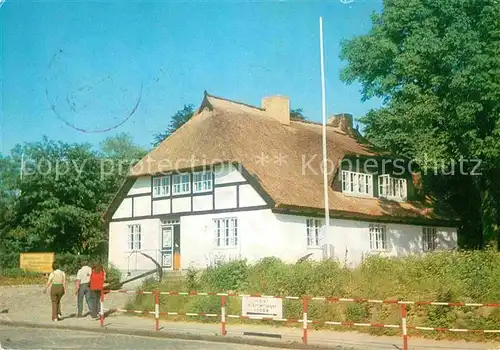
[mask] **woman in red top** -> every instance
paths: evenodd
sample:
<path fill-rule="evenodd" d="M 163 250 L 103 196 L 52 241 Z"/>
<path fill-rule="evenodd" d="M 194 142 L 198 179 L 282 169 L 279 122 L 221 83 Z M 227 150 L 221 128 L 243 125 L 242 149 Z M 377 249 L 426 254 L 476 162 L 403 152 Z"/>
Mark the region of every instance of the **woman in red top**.
<path fill-rule="evenodd" d="M 100 264 L 96 263 L 92 269 L 90 280 L 90 289 L 92 297 L 92 305 L 91 316 L 94 318 L 99 319 L 98 315 L 101 312 L 100 307 L 100 298 L 101 292 L 104 286 L 104 283 L 106 278 L 106 274 L 104 270 Z"/>

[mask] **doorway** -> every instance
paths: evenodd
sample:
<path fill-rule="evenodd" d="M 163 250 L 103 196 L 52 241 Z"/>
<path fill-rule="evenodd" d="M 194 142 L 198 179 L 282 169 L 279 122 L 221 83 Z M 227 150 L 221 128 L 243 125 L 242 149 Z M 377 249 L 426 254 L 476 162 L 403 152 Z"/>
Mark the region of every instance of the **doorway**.
<path fill-rule="evenodd" d="M 168 222 L 165 225 L 162 221 L 161 232 L 161 257 L 162 267 L 168 270 L 180 270 L 180 226 L 177 220 L 177 223 Z"/>

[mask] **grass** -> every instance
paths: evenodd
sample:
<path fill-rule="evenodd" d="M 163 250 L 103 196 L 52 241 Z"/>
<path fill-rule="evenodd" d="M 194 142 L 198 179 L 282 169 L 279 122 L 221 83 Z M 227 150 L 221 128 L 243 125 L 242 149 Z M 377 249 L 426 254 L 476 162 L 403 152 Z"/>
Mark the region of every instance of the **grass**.
<path fill-rule="evenodd" d="M 35 272 L 25 271 L 21 269 L 17 268 L 5 268 L 0 270 L 0 286 L 19 285 L 25 285 L 42 284 L 46 282 L 46 278 L 42 275 Z"/>
<path fill-rule="evenodd" d="M 349 269 L 334 261 L 318 262 L 305 262 L 298 264 L 286 264 L 275 258 L 266 258 L 251 266 L 244 261 L 235 261 L 218 265 L 199 271 L 191 270 L 184 280 L 167 280 L 159 285 L 152 280 L 146 281 L 141 289 L 150 291 L 157 288 L 161 291 L 185 291 L 259 293 L 267 295 L 306 296 L 333 296 L 337 297 L 421 301 L 459 301 L 473 303 L 500 303 L 500 254 L 493 250 L 458 252 L 438 252 L 422 256 L 411 256 L 403 258 L 388 258 L 370 257 L 355 269 Z M 409 326 L 477 329 L 500 329 L 500 308 L 490 307 L 459 307 L 420 305 L 409 305 L 407 309 Z M 368 323 L 401 324 L 401 306 L 392 304 L 377 304 L 310 301 L 307 318 L 319 321 L 346 321 Z M 220 296 L 174 296 L 160 295 L 161 311 L 220 313 Z M 410 331 L 411 335 L 432 338 L 462 339 L 479 341 L 500 340 L 500 334 L 477 334 L 465 333 Z M 283 318 L 302 319 L 302 307 L 300 302 L 295 300 L 283 300 Z M 126 308 L 138 310 L 154 310 L 154 298 L 150 295 L 138 295 Z M 348 327 L 327 327 L 336 330 L 353 330 L 380 335 L 397 335 L 399 330 L 380 328 Z M 232 296 L 228 301 L 228 314 L 241 314 L 241 299 Z M 189 320 L 200 322 L 218 322 L 220 318 L 189 317 Z M 169 320 L 186 320 L 185 316 L 175 318 L 168 316 Z M 268 325 L 283 325 L 278 322 L 267 321 Z M 314 329 L 326 328 L 319 325 L 312 325 Z M 262 321 L 244 321 L 246 323 L 262 323 Z"/>

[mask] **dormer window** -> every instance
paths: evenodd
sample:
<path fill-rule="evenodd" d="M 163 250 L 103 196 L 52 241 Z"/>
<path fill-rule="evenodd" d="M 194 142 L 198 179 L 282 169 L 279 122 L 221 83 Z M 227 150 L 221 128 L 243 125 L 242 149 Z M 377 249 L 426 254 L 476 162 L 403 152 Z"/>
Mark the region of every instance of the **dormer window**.
<path fill-rule="evenodd" d="M 371 174 L 367 174 L 354 172 L 350 171 L 342 170 L 342 192 L 350 194 L 368 196 L 373 196 L 373 187 L 372 189 L 373 178 Z"/>
<path fill-rule="evenodd" d="M 384 197 L 389 199 L 402 200 L 407 200 L 407 183 L 406 179 L 392 177 L 388 174 L 378 176 L 379 186 L 379 197 Z"/>

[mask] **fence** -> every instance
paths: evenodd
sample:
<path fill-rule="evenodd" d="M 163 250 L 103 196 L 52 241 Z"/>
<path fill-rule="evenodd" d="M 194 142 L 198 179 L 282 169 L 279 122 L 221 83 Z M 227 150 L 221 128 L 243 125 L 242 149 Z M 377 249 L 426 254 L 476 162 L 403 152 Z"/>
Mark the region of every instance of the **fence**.
<path fill-rule="evenodd" d="M 227 319 L 247 319 L 300 324 L 302 328 L 302 338 L 303 344 L 307 345 L 310 329 L 309 325 L 318 325 L 386 328 L 398 329 L 402 337 L 404 350 L 408 350 L 408 330 L 425 331 L 456 332 L 491 333 L 500 333 L 500 330 L 463 329 L 413 326 L 407 324 L 407 305 L 414 305 L 459 307 L 463 306 L 474 307 L 500 307 L 500 303 L 475 303 L 453 302 L 410 301 L 392 300 L 384 300 L 357 298 L 317 297 L 274 296 L 258 294 L 221 293 L 211 292 L 185 292 L 171 291 L 167 292 L 151 291 L 106 290 L 101 292 L 101 301 L 100 324 L 103 328 L 105 316 L 104 309 L 105 294 L 119 293 L 152 295 L 154 299 L 154 310 L 147 311 L 124 309 L 110 309 L 109 312 L 130 312 L 140 314 L 153 315 L 155 330 L 160 331 L 160 316 L 184 316 L 189 317 L 196 316 L 220 319 L 222 337 L 227 335 Z M 366 323 L 339 321 L 325 321 L 308 319 L 308 313 L 311 303 L 321 301 L 327 303 L 359 303 L 392 304 L 400 307 L 400 324 Z M 241 298 L 251 297 L 269 299 L 294 300 L 302 303 L 302 318 L 292 318 L 256 316 L 227 314 L 227 297 L 236 297 Z M 202 297 L 207 296 L 220 297 L 220 313 L 190 312 L 168 311 L 168 306 L 163 305 L 167 310 L 162 312 L 160 302 L 160 295 L 194 297 Z"/>

